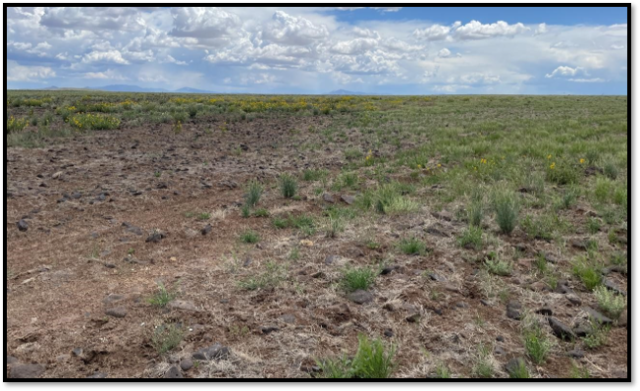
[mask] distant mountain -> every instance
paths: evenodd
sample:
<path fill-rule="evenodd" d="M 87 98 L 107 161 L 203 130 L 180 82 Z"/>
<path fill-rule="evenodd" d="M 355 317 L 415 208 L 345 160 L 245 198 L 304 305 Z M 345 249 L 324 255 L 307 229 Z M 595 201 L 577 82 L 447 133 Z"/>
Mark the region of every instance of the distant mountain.
<path fill-rule="evenodd" d="M 179 93 L 190 93 L 207 94 L 211 94 L 215 92 L 210 91 L 202 90 L 194 88 L 186 87 L 184 87 L 174 91 L 172 92 Z"/>
<path fill-rule="evenodd" d="M 88 89 L 92 89 L 105 91 L 118 92 L 171 92 L 165 89 L 157 88 L 145 88 L 134 85 L 107 85 L 109 86 L 91 88 L 85 87 Z"/>
<path fill-rule="evenodd" d="M 338 90 L 332 91 L 328 94 L 333 95 L 366 95 L 366 93 L 361 92 L 357 92 L 345 90 L 344 89 L 340 89 Z"/>

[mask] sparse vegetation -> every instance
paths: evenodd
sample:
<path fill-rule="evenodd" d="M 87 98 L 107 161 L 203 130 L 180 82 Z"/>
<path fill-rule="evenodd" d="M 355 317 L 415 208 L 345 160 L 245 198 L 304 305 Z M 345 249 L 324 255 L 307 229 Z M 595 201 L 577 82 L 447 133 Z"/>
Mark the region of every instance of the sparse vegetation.
<path fill-rule="evenodd" d="M 280 187 L 282 194 L 284 198 L 292 198 L 296 195 L 297 189 L 297 183 L 296 179 L 292 175 L 285 174 L 280 177 Z"/>
<path fill-rule="evenodd" d="M 388 347 L 379 339 L 371 340 L 365 335 L 361 334 L 358 338 L 358 348 L 355 356 L 351 359 L 346 358 L 318 360 L 317 362 L 321 369 L 323 378 L 336 378 L 383 379 L 391 377 L 396 368 L 396 364 L 394 360 L 395 350 L 395 346 Z"/>
<path fill-rule="evenodd" d="M 426 244 L 418 238 L 414 237 L 404 238 L 399 242 L 398 246 L 401 251 L 405 254 L 410 255 L 423 255 L 427 250 Z"/>
<path fill-rule="evenodd" d="M 493 195 L 493 202 L 496 215 L 496 221 L 502 233 L 510 234 L 516 226 L 517 222 L 519 207 L 514 193 L 510 191 L 500 191 Z"/>
<path fill-rule="evenodd" d="M 263 193 L 264 188 L 259 182 L 255 181 L 251 181 L 248 186 L 247 190 L 246 201 L 246 205 L 252 208 L 257 205 Z"/>
<path fill-rule="evenodd" d="M 158 354 L 162 355 L 174 349 L 179 345 L 183 338 L 184 333 L 181 326 L 174 324 L 167 324 L 164 323 L 157 325 L 153 328 L 151 338 L 151 344 Z"/>
<path fill-rule="evenodd" d="M 594 294 L 597 300 L 599 306 L 606 314 L 610 316 L 614 319 L 618 319 L 620 315 L 626 306 L 627 302 L 625 297 L 607 289 L 607 288 L 601 285 L 594 288 Z"/>
<path fill-rule="evenodd" d="M 368 290 L 373 284 L 380 270 L 376 270 L 370 267 L 362 267 L 360 268 L 347 268 L 343 271 L 342 276 L 341 285 L 346 291 L 351 292 L 361 289 L 362 290 Z"/>
<path fill-rule="evenodd" d="M 166 306 L 166 305 L 177 297 L 177 289 L 167 289 L 164 284 L 158 282 L 158 288 L 155 294 L 147 300 L 149 304 L 161 308 Z"/>
<path fill-rule="evenodd" d="M 252 244 L 257 243 L 260 241 L 260 237 L 258 233 L 255 231 L 251 230 L 247 230 L 240 235 L 240 241 L 243 243 Z"/>
<path fill-rule="evenodd" d="M 483 243 L 482 237 L 483 233 L 482 228 L 474 226 L 470 226 L 462 232 L 461 236 L 458 239 L 458 243 L 461 247 L 468 248 L 472 248 L 478 250 L 482 249 Z"/>

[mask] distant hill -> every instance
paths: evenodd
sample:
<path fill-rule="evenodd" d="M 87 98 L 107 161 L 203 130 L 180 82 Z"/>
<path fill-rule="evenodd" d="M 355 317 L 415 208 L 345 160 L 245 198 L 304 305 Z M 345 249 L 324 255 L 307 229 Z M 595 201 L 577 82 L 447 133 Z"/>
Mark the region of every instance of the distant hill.
<path fill-rule="evenodd" d="M 207 94 L 211 94 L 215 92 L 210 91 L 202 90 L 194 88 L 186 87 L 184 87 L 174 91 L 172 92 L 179 93 L 190 93 Z"/>
<path fill-rule="evenodd" d="M 338 90 L 332 91 L 328 94 L 333 95 L 366 95 L 366 93 L 361 92 L 357 92 L 345 90 L 344 89 L 340 89 Z"/>

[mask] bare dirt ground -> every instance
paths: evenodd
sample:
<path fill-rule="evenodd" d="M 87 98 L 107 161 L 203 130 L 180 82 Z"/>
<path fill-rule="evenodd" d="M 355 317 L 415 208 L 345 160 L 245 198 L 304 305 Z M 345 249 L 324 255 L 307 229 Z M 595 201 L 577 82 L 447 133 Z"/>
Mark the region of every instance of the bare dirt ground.
<path fill-rule="evenodd" d="M 259 120 L 229 125 L 229 132 L 209 135 L 204 128 L 185 124 L 183 133 L 176 135 L 169 124 L 82 135 L 42 149 L 11 148 L 7 152 L 6 240 L 7 244 L 7 354 L 22 364 L 40 364 L 35 373 L 45 378 L 101 376 L 123 378 L 181 376 L 189 378 L 218 377 L 309 378 L 318 370 L 315 359 L 355 353 L 359 333 L 383 337 L 397 346 L 397 377 L 429 377 L 442 362 L 458 377 L 472 376 L 480 342 L 489 346 L 497 377 L 508 377 L 503 367 L 511 359 L 525 356 L 519 321 L 507 317 L 504 303 L 486 301 L 484 289 L 493 289 L 479 283 L 477 266 L 465 259 L 469 253 L 455 245 L 456 236 L 465 226 L 446 212 L 433 213 L 427 209 L 398 219 L 380 216 L 350 226 L 337 239 L 318 234 L 305 243 L 293 229 L 275 230 L 269 218 L 241 218 L 240 208 L 248 179 L 271 183 L 259 204 L 273 216 L 305 213 L 320 214 L 328 202 L 312 191 L 312 184 L 300 182 L 300 200 L 284 200 L 273 181 L 283 172 L 299 173 L 304 167 L 326 168 L 335 174 L 343 162 L 342 154 L 332 148 L 292 154 L 291 149 L 301 141 L 291 129 L 324 128 L 330 120 L 319 117 Z M 593 378 L 626 376 L 627 328 L 615 326 L 596 353 L 568 355 L 580 342 L 557 341 L 546 365 L 531 368 L 533 377 L 568 377 L 574 360 L 589 368 Z M 581 307 L 598 307 L 591 295 L 574 281 L 566 282 L 575 293 L 571 296 L 536 285 L 524 274 L 501 279 L 528 309 L 553 308 L 553 316 L 571 325 L 582 316 Z M 365 265 L 384 260 L 398 267 L 378 278 L 371 302 L 360 305 L 348 299 L 335 286 L 342 264 Z M 268 260 L 287 266 L 284 282 L 275 288 L 246 291 L 237 286 L 240 279 L 263 273 Z M 161 323 L 177 323 L 186 331 L 181 344 L 166 355 L 159 355 L 149 340 L 155 326 Z M 399 237 L 414 232 L 422 235 L 427 228 L 426 242 L 433 251 L 424 256 L 388 255 Z M 545 244 L 533 245 L 517 233 L 506 240 L 524 254 L 515 269 L 526 270 Z M 165 308 L 156 308 L 146 300 L 157 291 L 159 282 L 178 290 L 177 298 Z M 218 343 L 229 349 L 220 359 L 192 360 L 193 353 Z M 259 233 L 261 240 L 258 244 L 240 244 L 237 237 L 249 227 Z M 607 277 L 626 291 L 626 276 L 613 272 Z M 382 246 L 373 250 L 363 244 L 371 236 Z M 157 242 L 146 240 L 157 229 L 165 235 Z M 21 219 L 29 225 L 24 232 L 15 225 Z M 424 190 L 425 198 L 438 191 L 436 186 Z M 210 219 L 198 220 L 199 213 L 210 213 Z M 300 253 L 296 260 L 289 259 L 294 248 Z M 337 204 L 346 192 L 333 194 Z M 568 256 L 555 261 L 568 262 Z"/>

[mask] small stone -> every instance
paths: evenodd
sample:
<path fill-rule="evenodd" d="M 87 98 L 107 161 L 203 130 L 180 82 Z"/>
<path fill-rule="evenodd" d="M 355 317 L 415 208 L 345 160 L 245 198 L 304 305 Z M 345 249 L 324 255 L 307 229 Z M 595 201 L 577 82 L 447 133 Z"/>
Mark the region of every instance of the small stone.
<path fill-rule="evenodd" d="M 410 323 L 418 323 L 421 317 L 421 313 L 417 312 L 406 317 L 405 320 Z"/>
<path fill-rule="evenodd" d="M 621 295 L 626 296 L 626 292 L 622 291 L 620 287 L 608 278 L 604 278 L 603 285 L 608 289 L 612 291 Z"/>
<path fill-rule="evenodd" d="M 123 307 L 117 307 L 106 310 L 105 314 L 114 317 L 119 318 L 123 318 L 126 316 L 127 312 L 125 308 Z"/>
<path fill-rule="evenodd" d="M 215 344 L 207 348 L 200 349 L 192 355 L 192 358 L 198 360 L 216 360 L 225 359 L 229 356 L 230 352 L 228 348 L 216 342 Z"/>
<path fill-rule="evenodd" d="M 461 308 L 468 308 L 468 304 L 465 302 L 457 302 L 456 305 L 456 307 Z"/>
<path fill-rule="evenodd" d="M 166 183 L 162 182 L 160 183 L 158 183 L 156 187 L 158 189 L 167 189 L 168 187 L 168 185 Z"/>
<path fill-rule="evenodd" d="M 551 308 L 547 306 L 543 306 L 543 307 L 537 310 L 536 311 L 537 314 L 540 314 L 546 316 L 552 316 L 553 314 L 552 310 Z"/>
<path fill-rule="evenodd" d="M 435 212 L 431 215 L 439 219 L 447 221 L 451 221 L 453 220 L 453 216 L 450 212 L 444 211 L 440 211 L 442 212 Z"/>
<path fill-rule="evenodd" d="M 559 262 L 556 256 L 548 252 L 543 252 L 545 253 L 541 253 L 541 254 L 546 261 L 551 263 L 556 264 Z"/>
<path fill-rule="evenodd" d="M 16 223 L 18 229 L 23 232 L 28 230 L 28 225 L 26 221 L 22 219 Z"/>
<path fill-rule="evenodd" d="M 500 342 L 504 342 L 504 337 L 500 335 L 496 337 L 496 341 Z"/>
<path fill-rule="evenodd" d="M 362 290 L 359 289 L 354 292 L 353 292 L 346 296 L 350 300 L 358 304 L 364 304 L 373 301 L 373 296 L 370 292 Z"/>
<path fill-rule="evenodd" d="M 274 326 L 270 326 L 266 327 L 262 327 L 261 330 L 263 333 L 264 334 L 269 334 L 275 331 L 279 331 L 279 328 Z"/>
<path fill-rule="evenodd" d="M 391 265 L 393 266 L 387 266 L 382 269 L 380 273 L 382 275 L 387 275 L 394 271 L 395 270 L 399 269 L 399 266 L 395 265 Z"/>
<path fill-rule="evenodd" d="M 19 360 L 15 357 L 11 356 L 7 356 L 6 365 L 9 365 L 14 364 L 19 362 Z"/>
<path fill-rule="evenodd" d="M 607 325 L 612 324 L 612 320 L 599 312 L 589 307 L 583 307 L 582 309 L 588 316 L 590 318 L 603 325 Z"/>
<path fill-rule="evenodd" d="M 338 261 L 340 257 L 339 255 L 330 255 L 325 258 L 325 264 L 327 265 L 331 265 Z"/>
<path fill-rule="evenodd" d="M 567 340 L 575 339 L 575 335 L 573 331 L 565 324 L 561 322 L 561 321 L 554 317 L 549 317 L 548 320 L 551 327 L 554 333 L 558 338 L 563 339 L 569 339 Z"/>
<path fill-rule="evenodd" d="M 143 233 L 141 229 L 127 222 L 123 222 L 122 226 L 126 227 L 128 232 L 134 233 L 135 234 L 139 236 L 141 236 Z"/>
<path fill-rule="evenodd" d="M 111 263 L 104 263 L 103 265 L 107 268 L 114 269 L 112 268 L 116 268 L 116 265 Z"/>
<path fill-rule="evenodd" d="M 426 230 L 426 232 L 432 235 L 443 237 L 450 237 L 450 235 L 446 232 L 444 232 L 444 228 L 441 224 L 437 223 L 429 226 Z"/>
<path fill-rule="evenodd" d="M 526 367 L 525 360 L 520 357 L 516 357 L 518 358 L 514 358 L 507 362 L 505 366 L 505 370 L 510 374 L 517 372 L 521 367 Z"/>
<path fill-rule="evenodd" d="M 479 300 L 481 301 L 479 302 L 485 306 L 489 307 L 492 305 L 486 300 L 482 299 L 483 300 Z"/>
<path fill-rule="evenodd" d="M 155 243 L 159 243 L 160 241 L 166 237 L 165 234 L 159 231 L 154 231 L 146 240 L 147 243 L 151 242 Z"/>
<path fill-rule="evenodd" d="M 192 360 L 189 358 L 184 358 L 180 363 L 180 367 L 183 371 L 187 371 L 191 369 L 194 365 Z"/>
<path fill-rule="evenodd" d="M 340 199 L 344 202 L 349 205 L 352 205 L 355 201 L 355 197 L 348 195 L 342 195 Z"/>
<path fill-rule="evenodd" d="M 324 193 L 323 196 L 323 201 L 329 203 L 335 203 L 335 199 L 332 195 L 328 193 Z"/>
<path fill-rule="evenodd" d="M 506 351 L 501 347 L 500 346 L 496 346 L 494 349 L 494 355 L 501 356 L 502 356 L 506 355 Z"/>
<path fill-rule="evenodd" d="M 38 364 L 18 364 L 11 367 L 10 378 L 28 379 L 32 379 L 39 378 L 45 371 L 45 366 Z"/>
<path fill-rule="evenodd" d="M 435 273 L 429 273 L 428 276 L 429 276 L 431 280 L 441 282 L 447 281 L 447 279 Z"/>
<path fill-rule="evenodd" d="M 584 240 L 574 239 L 570 241 L 571 246 L 575 248 L 583 250 L 587 250 L 588 248 L 588 243 Z"/>
<path fill-rule="evenodd" d="M 164 377 L 170 379 L 183 378 L 182 373 L 181 373 L 179 368 L 175 366 L 172 366 L 166 373 Z"/>
<path fill-rule="evenodd" d="M 201 233 L 203 236 L 209 234 L 212 230 L 213 227 L 209 224 L 201 230 Z"/>
<path fill-rule="evenodd" d="M 517 320 L 521 320 L 522 316 L 522 304 L 516 301 L 511 301 L 507 304 L 506 313 L 507 317 L 513 319 Z"/>
<path fill-rule="evenodd" d="M 578 306 L 582 304 L 582 303 L 581 299 L 575 294 L 571 293 L 565 296 L 572 304 Z"/>
<path fill-rule="evenodd" d="M 618 320 L 617 325 L 619 327 L 623 327 L 627 328 L 628 326 L 628 309 L 625 308 L 620 317 Z"/>
<path fill-rule="evenodd" d="M 167 308 L 186 311 L 191 312 L 199 312 L 199 311 L 195 304 L 189 301 L 181 300 L 173 300 L 167 304 Z"/>
<path fill-rule="evenodd" d="M 576 347 L 576 348 L 568 352 L 567 353 L 568 356 L 575 359 L 580 359 L 584 357 L 584 351 L 583 351 L 578 347 Z"/>
<path fill-rule="evenodd" d="M 394 336 L 394 334 L 392 330 L 390 329 L 386 329 L 383 334 L 387 337 L 390 338 Z"/>
<path fill-rule="evenodd" d="M 81 348 L 76 348 L 72 350 L 72 354 L 75 356 L 80 357 L 83 353 L 83 349 Z"/>

